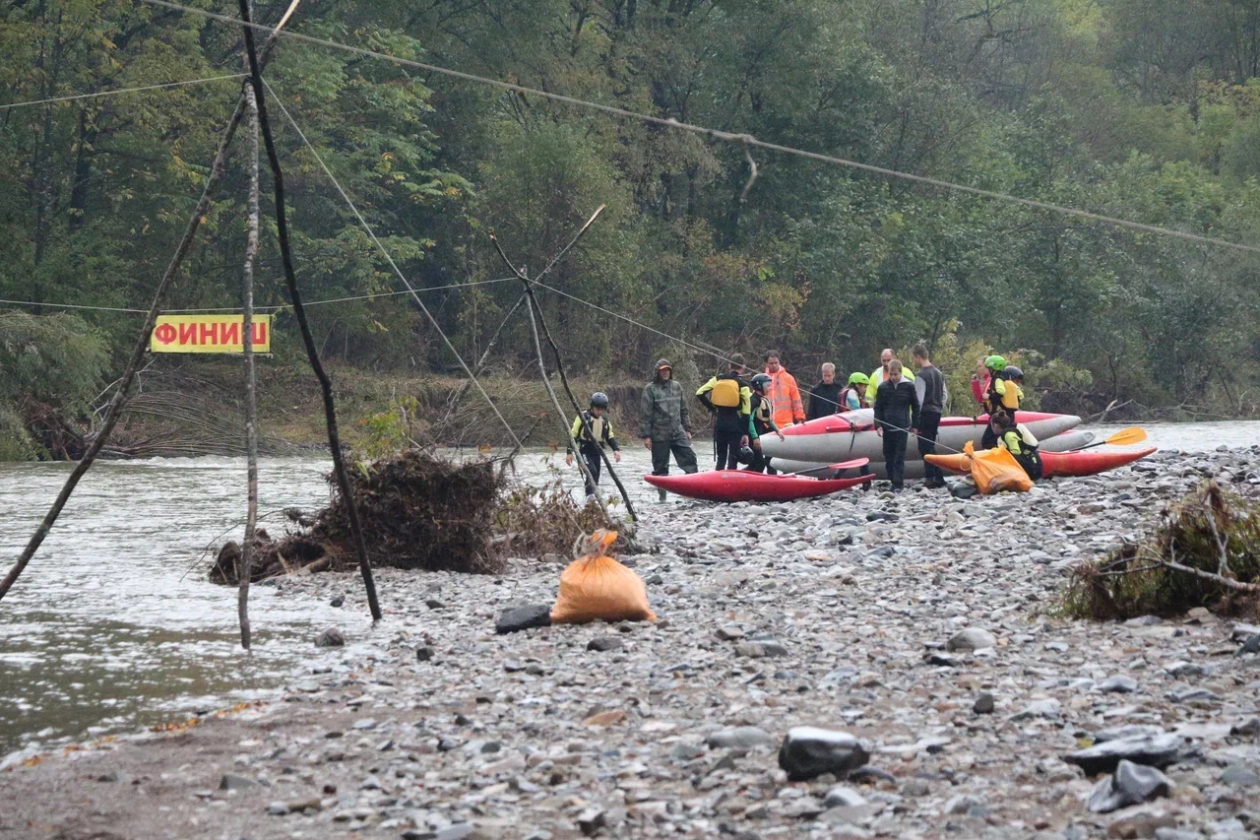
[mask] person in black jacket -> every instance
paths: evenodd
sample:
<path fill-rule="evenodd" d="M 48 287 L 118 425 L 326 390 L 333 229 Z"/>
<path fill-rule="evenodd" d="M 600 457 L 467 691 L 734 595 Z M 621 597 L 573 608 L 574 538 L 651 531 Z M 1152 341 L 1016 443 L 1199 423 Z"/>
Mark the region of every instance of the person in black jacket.
<path fill-rule="evenodd" d="M 920 455 L 934 454 L 945 397 L 945 382 L 942 372 L 931 363 L 926 345 L 919 343 L 911 351 L 912 361 L 919 369 L 915 384 L 923 388 L 920 410 L 920 423 L 917 427 L 919 435 L 917 443 Z M 943 488 L 947 486 L 941 468 L 925 461 L 924 472 L 925 486 L 931 488 Z"/>
<path fill-rule="evenodd" d="M 894 359 L 889 366 L 887 379 L 879 385 L 874 404 L 874 416 L 877 433 L 883 437 L 883 451 L 887 475 L 892 485 L 894 493 L 900 493 L 904 484 L 904 460 L 909 431 L 918 429 L 920 421 L 920 405 L 914 383 L 902 378 L 902 364 Z"/>
<path fill-rule="evenodd" d="M 831 363 L 826 363 L 821 366 L 822 380 L 811 388 L 806 420 L 816 419 L 837 413 L 840 409 L 839 404 L 839 395 L 843 386 L 835 380 L 835 366 Z"/>

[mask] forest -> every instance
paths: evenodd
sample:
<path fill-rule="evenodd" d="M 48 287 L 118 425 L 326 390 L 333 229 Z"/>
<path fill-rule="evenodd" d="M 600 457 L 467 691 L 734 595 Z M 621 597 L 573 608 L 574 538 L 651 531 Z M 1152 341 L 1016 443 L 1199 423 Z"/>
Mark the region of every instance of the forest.
<path fill-rule="evenodd" d="M 659 354 L 709 372 L 723 353 L 777 350 L 804 383 L 828 360 L 844 372 L 875 368 L 880 349 L 927 341 L 964 376 L 989 347 L 1022 359 L 1042 396 L 1085 414 L 1113 403 L 1200 420 L 1260 413 L 1260 254 L 1124 228 L 679 130 L 294 40 L 282 40 L 267 71 L 268 82 L 373 227 L 463 355 L 476 360 L 519 296 L 489 240 L 493 232 L 518 264 L 540 269 L 601 204 L 608 209 L 551 275 L 539 297 L 574 372 L 612 382 L 642 382 Z M 588 101 L 893 170 L 1242 244 L 1260 244 L 1260 0 L 421 0 L 306 0 L 288 25 L 291 31 Z M 60 309 L 61 305 L 145 309 L 204 185 L 215 148 L 242 87 L 241 29 L 201 16 L 131 0 L 12 0 L 0 14 L 0 431 L 30 422 L 22 406 L 41 405 L 79 416 L 121 369 L 143 317 L 131 312 Z M 460 368 L 432 325 L 404 296 L 362 298 L 402 287 L 291 125 L 272 114 L 286 180 L 298 275 L 307 300 L 358 298 L 310 310 L 321 353 L 334 370 L 447 376 Z M 171 308 L 239 306 L 248 178 L 239 150 L 167 304 Z M 264 172 L 264 229 L 256 285 L 259 305 L 286 303 Z M 495 351 L 499 375 L 520 377 L 534 358 L 526 319 L 510 320 Z M 289 310 L 279 310 L 273 366 L 305 363 Z M 232 75 L 229 79 L 20 107 L 6 105 Z M 256 19 L 274 23 L 289 2 L 258 2 Z M 235 17 L 235 4 L 188 3 Z"/>

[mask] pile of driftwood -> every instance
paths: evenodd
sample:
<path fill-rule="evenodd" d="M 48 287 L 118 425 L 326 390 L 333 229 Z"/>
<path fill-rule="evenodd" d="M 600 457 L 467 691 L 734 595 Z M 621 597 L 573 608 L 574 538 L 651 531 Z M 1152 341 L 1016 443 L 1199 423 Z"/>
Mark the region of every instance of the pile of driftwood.
<path fill-rule="evenodd" d="M 1159 525 L 1141 541 L 1126 543 L 1099 561 L 1075 566 L 1063 603 L 1063 612 L 1073 618 L 1122 619 L 1144 615 L 1174 615 L 1201 606 L 1220 611 L 1253 613 L 1260 611 L 1260 503 L 1227 493 L 1214 482 L 1208 482 L 1165 512 Z"/>
<path fill-rule="evenodd" d="M 372 566 L 490 574 L 502 571 L 508 558 L 569 552 L 577 538 L 603 525 L 602 513 L 593 506 L 579 508 L 559 484 L 545 491 L 521 487 L 509 476 L 506 461 L 484 460 L 462 464 L 440 459 L 419 450 L 410 450 L 349 472 Z M 345 500 L 336 492 L 332 504 L 310 516 L 294 509 L 285 512 L 297 530 L 277 540 L 260 530 L 256 532 L 250 578 L 253 582 L 298 571 L 352 570 L 356 563 Z M 209 574 L 213 583 L 238 584 L 242 547 L 234 541 L 223 545 Z"/>

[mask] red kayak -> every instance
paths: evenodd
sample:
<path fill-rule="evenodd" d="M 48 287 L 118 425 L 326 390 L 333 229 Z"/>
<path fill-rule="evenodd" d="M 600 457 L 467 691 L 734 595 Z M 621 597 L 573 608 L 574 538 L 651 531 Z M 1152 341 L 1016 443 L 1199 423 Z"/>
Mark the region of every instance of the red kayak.
<path fill-rule="evenodd" d="M 743 470 L 724 470 L 699 473 L 663 476 L 645 475 L 644 480 L 656 487 L 678 495 L 702 500 L 726 502 L 755 501 L 777 502 L 822 496 L 852 487 L 872 480 L 873 475 L 832 479 L 818 479 L 784 475 L 769 475 Z"/>
<path fill-rule="evenodd" d="M 1043 466 L 1043 478 L 1058 477 L 1080 477 L 1093 475 L 1133 463 L 1155 452 L 1155 446 L 1137 450 L 1055 452 L 1039 451 Z M 938 466 L 960 473 L 970 473 L 970 460 L 965 454 L 931 455 L 926 458 Z"/>

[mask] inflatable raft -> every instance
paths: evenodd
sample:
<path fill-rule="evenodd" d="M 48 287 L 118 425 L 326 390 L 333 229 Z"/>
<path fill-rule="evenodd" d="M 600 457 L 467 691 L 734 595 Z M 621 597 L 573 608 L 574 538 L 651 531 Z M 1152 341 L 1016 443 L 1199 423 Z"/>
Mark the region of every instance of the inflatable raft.
<path fill-rule="evenodd" d="M 1062 452 L 1082 448 L 1094 441 L 1095 436 L 1092 432 L 1075 429 L 1040 442 L 1041 452 Z M 800 475 L 830 477 L 835 470 L 825 463 L 807 462 L 774 458 L 771 464 L 773 468 L 782 472 Z M 923 478 L 924 472 L 924 461 L 918 455 L 916 442 L 912 438 L 907 445 L 907 461 L 905 467 L 905 477 L 909 479 Z M 882 462 L 869 465 L 878 480 L 887 477 Z M 909 460 L 912 449 L 916 456 L 915 460 Z"/>
<path fill-rule="evenodd" d="M 784 440 L 771 433 L 761 438 L 763 453 L 772 458 L 823 464 L 865 457 L 875 464 L 883 462 L 882 439 L 874 430 L 873 411 L 868 408 L 843 414 L 832 415 L 783 429 Z M 961 451 L 968 441 L 978 446 L 988 423 L 987 414 L 978 418 L 964 417 L 944 417 L 940 423 L 937 440 L 944 449 Z M 1082 422 L 1078 416 L 1019 411 L 1016 418 L 1040 440 L 1046 440 L 1074 428 Z M 906 463 L 923 460 L 912 441 L 906 449 Z"/>
<path fill-rule="evenodd" d="M 644 480 L 655 487 L 678 495 L 701 500 L 725 502 L 755 501 L 776 502 L 823 496 L 856 486 L 872 479 L 872 475 L 834 479 L 820 479 L 783 475 L 772 476 L 743 470 L 724 470 L 699 473 L 663 476 L 645 475 Z"/>
<path fill-rule="evenodd" d="M 1156 447 L 1148 447 L 1138 450 L 1057 452 L 1040 451 L 1043 464 L 1043 478 L 1056 477 L 1074 477 L 1089 476 L 1130 464 L 1148 456 L 1156 451 Z M 927 459 L 942 468 L 958 473 L 970 473 L 970 459 L 965 455 L 929 455 Z"/>

